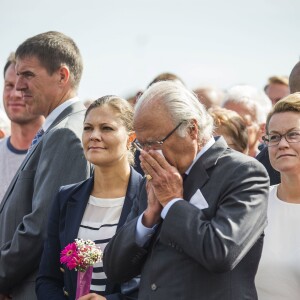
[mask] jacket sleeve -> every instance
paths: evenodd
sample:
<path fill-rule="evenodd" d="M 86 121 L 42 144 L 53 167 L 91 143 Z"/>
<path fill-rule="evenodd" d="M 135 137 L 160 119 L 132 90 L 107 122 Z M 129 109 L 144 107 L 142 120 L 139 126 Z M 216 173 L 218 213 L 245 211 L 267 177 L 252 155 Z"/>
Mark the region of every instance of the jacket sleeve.
<path fill-rule="evenodd" d="M 60 259 L 61 246 L 59 238 L 59 221 L 61 216 L 60 212 L 60 208 L 58 196 L 57 196 L 54 202 L 49 216 L 48 229 L 48 236 L 45 242 L 42 257 L 36 282 L 36 293 L 38 299 L 59 300 L 66 299 L 63 292 L 64 282 L 64 274 L 65 270 L 61 268 Z"/>

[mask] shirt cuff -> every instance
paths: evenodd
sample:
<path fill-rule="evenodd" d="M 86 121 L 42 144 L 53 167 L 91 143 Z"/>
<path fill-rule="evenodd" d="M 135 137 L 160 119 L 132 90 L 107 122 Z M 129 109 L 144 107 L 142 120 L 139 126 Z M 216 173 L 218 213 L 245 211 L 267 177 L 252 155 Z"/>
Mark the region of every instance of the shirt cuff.
<path fill-rule="evenodd" d="M 172 200 L 166 205 L 165 206 L 161 212 L 161 218 L 164 219 L 165 219 L 166 216 L 169 210 L 173 204 L 184 199 L 179 198 L 176 198 Z"/>
<path fill-rule="evenodd" d="M 139 217 L 137 222 L 136 229 L 136 237 L 135 237 L 137 245 L 140 247 L 144 247 L 148 241 L 149 241 L 155 232 L 156 228 L 157 228 L 158 224 L 155 225 L 151 228 L 145 227 L 142 223 L 142 218 L 144 214 L 143 212 Z"/>

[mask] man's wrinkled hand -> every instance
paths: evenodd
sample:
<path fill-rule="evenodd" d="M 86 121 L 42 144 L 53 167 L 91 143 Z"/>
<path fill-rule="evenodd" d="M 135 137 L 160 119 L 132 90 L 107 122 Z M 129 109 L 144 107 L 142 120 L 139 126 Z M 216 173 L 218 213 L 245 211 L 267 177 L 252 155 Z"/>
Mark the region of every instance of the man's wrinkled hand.
<path fill-rule="evenodd" d="M 151 150 L 148 152 L 142 151 L 140 158 L 141 162 L 141 166 L 146 174 L 151 175 L 152 179 L 147 182 L 147 189 L 148 197 L 150 196 L 149 191 L 153 192 L 154 196 L 159 202 L 163 207 L 169 202 L 173 199 L 183 197 L 183 183 L 182 178 L 177 169 L 169 164 L 164 157 L 160 154 L 153 150 Z"/>

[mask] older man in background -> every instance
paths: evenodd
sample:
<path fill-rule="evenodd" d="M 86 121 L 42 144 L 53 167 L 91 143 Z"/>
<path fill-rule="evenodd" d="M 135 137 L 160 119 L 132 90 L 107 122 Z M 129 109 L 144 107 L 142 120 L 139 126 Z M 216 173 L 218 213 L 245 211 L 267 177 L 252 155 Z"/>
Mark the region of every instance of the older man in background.
<path fill-rule="evenodd" d="M 267 95 L 270 99 L 272 103 L 272 105 L 274 105 L 281 99 L 285 97 L 290 94 L 289 84 L 289 80 L 287 76 L 273 76 L 268 79 L 268 83 L 265 87 L 265 91 Z"/>

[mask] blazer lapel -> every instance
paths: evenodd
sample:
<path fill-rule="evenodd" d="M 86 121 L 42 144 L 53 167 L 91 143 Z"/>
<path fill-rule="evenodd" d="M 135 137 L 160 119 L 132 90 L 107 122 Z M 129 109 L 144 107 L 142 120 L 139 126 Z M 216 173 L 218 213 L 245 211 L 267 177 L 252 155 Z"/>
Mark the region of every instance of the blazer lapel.
<path fill-rule="evenodd" d="M 70 200 L 67 204 L 65 224 L 64 241 L 64 245 L 61 246 L 65 247 L 68 244 L 74 242 L 75 238 L 77 238 L 79 229 L 89 198 L 94 182 L 94 176 L 85 181 L 80 187 L 72 196 Z M 70 271 L 72 284 L 73 286 L 73 290 L 76 290 L 77 280 L 77 272 L 73 271 Z"/>
<path fill-rule="evenodd" d="M 122 210 L 117 228 L 117 230 L 124 225 L 125 222 L 133 204 L 133 201 L 136 196 L 136 192 L 137 192 L 136 188 L 136 184 L 139 180 L 140 175 L 136 172 L 132 170 L 134 169 L 131 167 L 131 172 L 129 181 L 125 198 L 124 203 Z"/>
<path fill-rule="evenodd" d="M 223 137 L 217 137 L 215 143 L 196 161 L 189 174 L 184 182 L 184 200 L 190 201 L 191 197 L 195 194 L 197 190 L 202 188 L 205 184 L 209 178 L 209 174 L 208 171 L 211 167 L 216 165 L 219 157 L 221 157 L 228 147 Z"/>
<path fill-rule="evenodd" d="M 67 205 L 65 225 L 66 230 L 65 231 L 65 240 L 64 240 L 66 244 L 73 242 L 76 237 L 77 239 L 78 232 L 82 219 L 86 207 L 93 187 L 94 181 L 94 177 L 90 177 L 89 179 L 84 182 L 82 186 L 73 194 L 71 199 L 68 201 Z"/>

